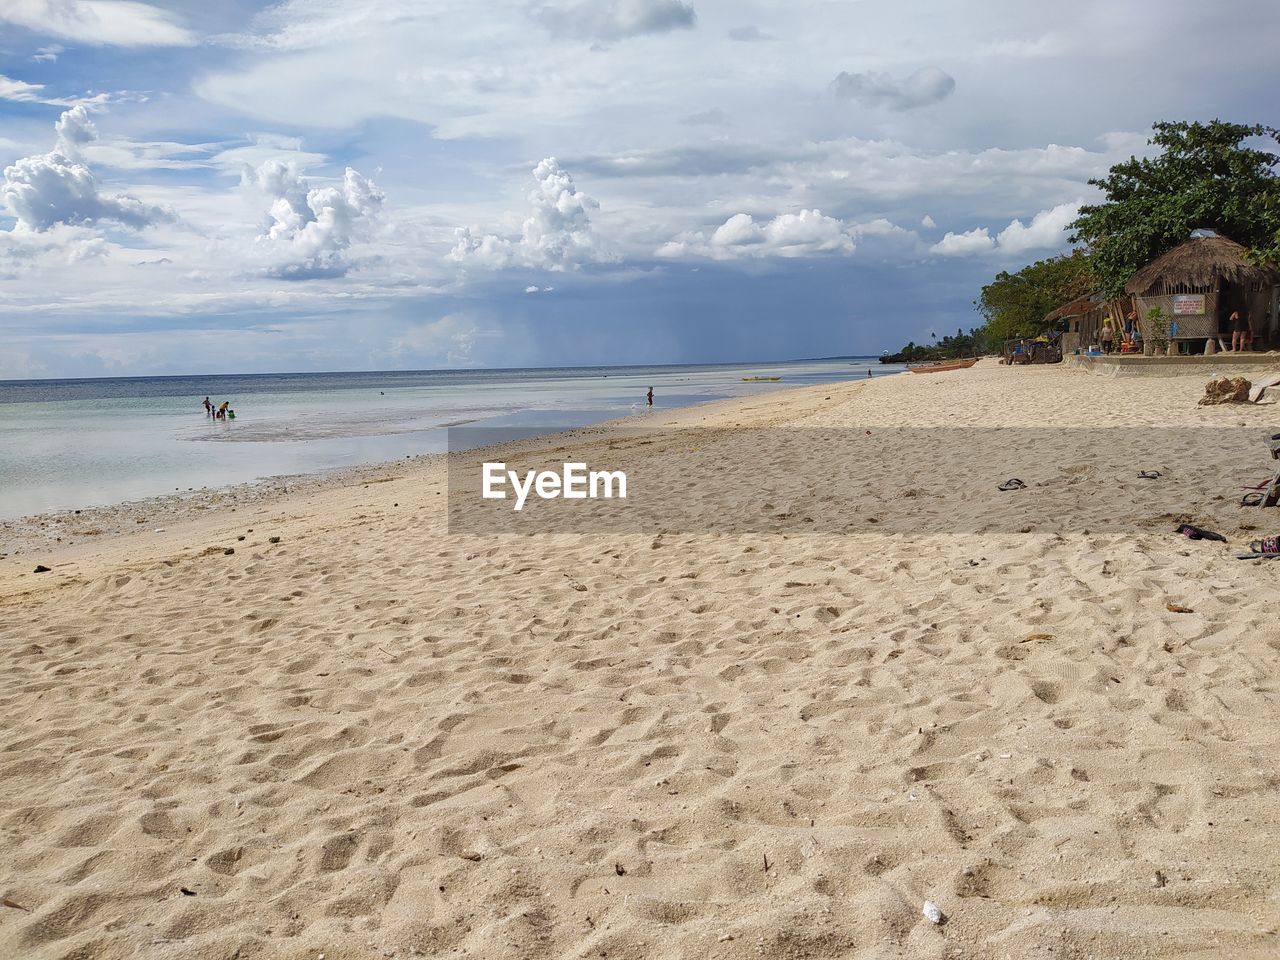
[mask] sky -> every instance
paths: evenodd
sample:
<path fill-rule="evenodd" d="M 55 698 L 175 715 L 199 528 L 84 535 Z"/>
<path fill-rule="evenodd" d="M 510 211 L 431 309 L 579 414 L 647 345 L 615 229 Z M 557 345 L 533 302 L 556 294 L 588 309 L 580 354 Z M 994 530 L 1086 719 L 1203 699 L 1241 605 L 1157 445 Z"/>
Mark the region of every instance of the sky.
<path fill-rule="evenodd" d="M 1276 125 L 1280 7 L 1274 0 L 1032 2 L 932 0 L 488 0 L 484 4 L 443 0 L 218 0 L 2 0 L 0 33 L 0 379 L 204 373 L 709 362 L 875 354 L 977 325 L 972 300 L 996 272 L 1069 250 L 1067 225 L 1111 164 L 1145 152 L 1152 122 L 1224 119 Z"/>

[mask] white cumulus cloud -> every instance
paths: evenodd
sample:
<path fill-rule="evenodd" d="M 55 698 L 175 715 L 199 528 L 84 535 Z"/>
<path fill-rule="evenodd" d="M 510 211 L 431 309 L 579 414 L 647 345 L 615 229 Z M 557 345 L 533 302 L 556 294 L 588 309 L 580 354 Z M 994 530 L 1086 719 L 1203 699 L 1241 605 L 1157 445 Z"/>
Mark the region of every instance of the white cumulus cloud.
<path fill-rule="evenodd" d="M 1058 248 L 1065 243 L 1068 224 L 1077 218 L 1081 202 L 1064 203 L 1036 213 L 1029 224 L 1025 224 L 1019 219 L 1014 219 L 993 238 L 986 226 L 959 233 L 949 232 L 930 248 L 931 252 L 947 256 L 964 256 L 996 250 L 1005 253 L 1020 253 Z"/>
<path fill-rule="evenodd" d="M 833 92 L 838 99 L 854 100 L 866 107 L 886 107 L 891 110 L 902 111 L 923 107 L 940 101 L 951 95 L 955 88 L 955 79 L 939 68 L 931 66 L 919 69 L 901 81 L 885 73 L 867 72 L 858 73 L 840 72 L 832 83 Z"/>
<path fill-rule="evenodd" d="M 753 257 L 778 257 L 793 258 L 832 254 L 850 255 L 855 250 L 854 230 L 835 218 L 825 216 L 816 209 L 778 215 L 763 223 L 757 222 L 750 214 L 740 213 L 730 217 L 712 232 L 709 238 L 702 232 L 687 233 L 665 244 L 656 251 L 657 256 L 666 258 L 701 257 L 723 260 Z"/>
<path fill-rule="evenodd" d="M 987 228 L 983 227 L 961 233 L 947 232 L 942 239 L 930 247 L 930 252 L 945 256 L 961 256 L 992 250 L 996 242 L 990 235 Z"/>
<path fill-rule="evenodd" d="M 1063 244 L 1066 239 L 1067 226 L 1077 218 L 1080 206 L 1079 202 L 1061 204 L 1035 214 L 1030 223 L 1025 226 L 1020 219 L 1013 220 L 996 238 L 1001 249 L 1010 252 L 1055 248 Z"/>
<path fill-rule="evenodd" d="M 129 194 L 106 195 L 100 191 L 94 174 L 80 157 L 81 148 L 96 138 L 96 130 L 82 105 L 64 112 L 56 123 L 57 146 L 49 153 L 22 158 L 5 168 L 0 198 L 17 221 L 17 229 L 42 232 L 60 224 L 84 227 L 109 220 L 132 228 L 142 228 L 175 219 L 171 211 L 146 203 Z"/>
<path fill-rule="evenodd" d="M 57 138 L 57 149 L 68 156 L 78 157 L 82 148 L 97 139 L 97 129 L 83 105 L 77 105 L 63 112 L 55 123 L 55 130 Z"/>
<path fill-rule="evenodd" d="M 584 263 L 615 260 L 598 238 L 591 223 L 591 213 L 600 207 L 595 200 L 577 190 L 570 174 L 562 168 L 553 156 L 541 161 L 532 172 L 536 185 L 530 196 L 531 214 L 524 220 L 520 237 L 516 239 L 489 234 L 476 237 L 468 227 L 456 230 L 457 243 L 449 255 L 450 259 L 463 264 L 492 269 L 514 266 L 525 266 L 557 271 L 576 269 Z"/>
<path fill-rule="evenodd" d="M 349 253 L 352 243 L 369 235 L 386 197 L 375 184 L 350 167 L 346 168 L 341 186 L 313 187 L 292 164 L 277 159 L 266 161 L 257 168 L 247 167 L 242 171 L 242 185 L 265 193 L 271 200 L 271 207 L 256 245 L 269 261 L 268 272 L 280 278 L 297 280 L 345 275 L 352 266 Z"/>

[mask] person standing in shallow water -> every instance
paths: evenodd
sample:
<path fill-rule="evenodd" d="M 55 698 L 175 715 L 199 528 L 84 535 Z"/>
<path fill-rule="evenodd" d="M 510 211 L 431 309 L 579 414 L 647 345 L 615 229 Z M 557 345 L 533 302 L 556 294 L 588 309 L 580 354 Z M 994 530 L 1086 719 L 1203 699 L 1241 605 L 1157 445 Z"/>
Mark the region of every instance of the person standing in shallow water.
<path fill-rule="evenodd" d="M 213 406 L 208 396 L 206 396 L 203 401 L 203 406 L 206 411 L 206 416 L 211 416 L 213 411 Z"/>
<path fill-rule="evenodd" d="M 647 394 L 647 406 L 650 410 L 653 406 L 654 394 L 653 388 L 649 387 Z"/>

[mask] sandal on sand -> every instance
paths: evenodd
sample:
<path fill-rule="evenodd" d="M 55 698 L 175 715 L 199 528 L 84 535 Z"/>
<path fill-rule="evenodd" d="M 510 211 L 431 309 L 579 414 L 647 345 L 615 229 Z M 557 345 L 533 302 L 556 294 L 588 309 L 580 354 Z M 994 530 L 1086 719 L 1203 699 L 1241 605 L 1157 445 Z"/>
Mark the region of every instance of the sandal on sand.
<path fill-rule="evenodd" d="M 1142 470 L 1137 473 L 1138 479 L 1158 479 L 1164 475 L 1159 471 Z"/>
<path fill-rule="evenodd" d="M 1021 480 L 1017 478 L 1012 478 L 998 485 L 998 490 L 1006 492 L 1025 488 L 1026 484 Z"/>
<path fill-rule="evenodd" d="M 1183 535 L 1192 540 L 1210 540 L 1222 542 L 1227 542 L 1227 538 L 1220 534 L 1183 523 L 1174 531 Z"/>
<path fill-rule="evenodd" d="M 1280 555 L 1280 536 L 1271 536 L 1256 540 L 1251 542 L 1249 548 L 1250 552 L 1267 555 Z"/>

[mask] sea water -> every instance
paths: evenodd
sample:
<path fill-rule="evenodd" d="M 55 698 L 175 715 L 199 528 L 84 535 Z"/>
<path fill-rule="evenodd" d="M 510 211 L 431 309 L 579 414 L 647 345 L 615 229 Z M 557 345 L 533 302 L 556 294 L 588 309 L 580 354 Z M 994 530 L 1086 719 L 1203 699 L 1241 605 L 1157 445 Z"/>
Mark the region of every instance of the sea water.
<path fill-rule="evenodd" d="M 655 409 L 668 409 L 723 398 L 898 372 L 903 368 L 867 359 L 686 366 L 247 375 L 11 381 L 0 381 L 0 517 L 11 518 L 49 511 L 104 505 L 161 494 L 220 487 L 269 477 L 309 473 L 444 451 L 449 425 L 534 427 L 551 432 L 619 417 L 646 415 L 645 392 L 653 386 Z M 216 421 L 206 415 L 201 402 L 206 395 L 216 405 L 227 399 L 237 419 Z M 781 377 L 779 382 L 743 380 L 749 377 Z"/>

